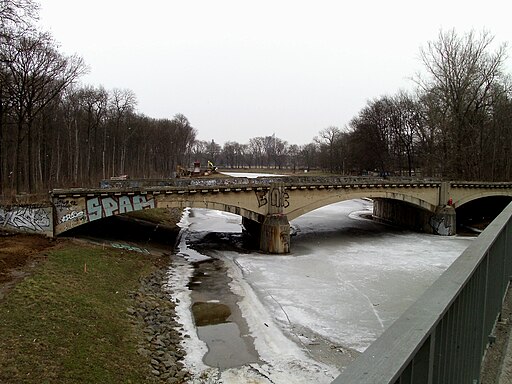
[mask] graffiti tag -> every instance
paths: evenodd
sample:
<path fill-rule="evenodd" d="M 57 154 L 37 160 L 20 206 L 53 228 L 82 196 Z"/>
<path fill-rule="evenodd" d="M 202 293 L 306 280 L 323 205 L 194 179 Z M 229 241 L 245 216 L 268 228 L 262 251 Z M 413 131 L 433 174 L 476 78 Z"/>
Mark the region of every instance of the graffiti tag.
<path fill-rule="evenodd" d="M 74 207 L 78 205 L 77 201 L 73 200 L 66 200 L 60 199 L 54 202 L 55 208 L 60 210 L 73 208 Z"/>
<path fill-rule="evenodd" d="M 281 208 L 286 208 L 290 205 L 288 200 L 289 196 L 289 194 L 285 191 L 278 188 L 274 188 L 271 190 L 270 197 L 270 205 L 274 207 Z"/>
<path fill-rule="evenodd" d="M 261 207 L 267 204 L 268 202 L 266 197 L 267 193 L 266 191 L 255 191 L 256 197 L 258 201 L 258 207 Z"/>
<path fill-rule="evenodd" d="M 289 194 L 281 188 L 276 187 L 271 190 L 269 195 L 266 191 L 255 191 L 256 196 L 258 203 L 258 208 L 269 204 L 270 199 L 270 206 L 278 208 L 286 208 L 290 206 L 289 199 Z"/>
<path fill-rule="evenodd" d="M 435 234 L 444 235 L 449 235 L 450 233 L 450 227 L 446 222 L 444 217 L 440 217 L 432 216 L 430 220 L 430 224 L 433 230 L 434 235 Z"/>
<path fill-rule="evenodd" d="M 72 211 L 72 212 L 63 216 L 60 220 L 61 223 L 64 223 L 71 220 L 79 219 L 83 217 L 84 217 L 84 211 Z"/>
<path fill-rule="evenodd" d="M 135 196 L 107 197 L 103 198 L 97 197 L 87 200 L 86 207 L 88 220 L 93 221 L 102 218 L 124 213 L 146 209 L 151 208 L 155 208 L 155 200 L 152 198 L 148 200 L 145 195 L 137 195 Z"/>
<path fill-rule="evenodd" d="M 0 224 L 4 226 L 11 226 L 15 228 L 34 231 L 42 231 L 50 227 L 50 219 L 47 212 L 42 208 L 30 208 L 16 208 L 12 210 L 6 210 L 0 207 Z"/>

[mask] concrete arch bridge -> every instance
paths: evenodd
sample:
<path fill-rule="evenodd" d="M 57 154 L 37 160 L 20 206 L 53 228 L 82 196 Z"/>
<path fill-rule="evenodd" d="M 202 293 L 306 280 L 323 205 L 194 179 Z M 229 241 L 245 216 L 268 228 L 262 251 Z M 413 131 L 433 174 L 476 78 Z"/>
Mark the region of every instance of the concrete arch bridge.
<path fill-rule="evenodd" d="M 58 235 L 78 226 L 111 216 L 144 209 L 175 207 L 207 208 L 241 215 L 245 230 L 258 239 L 262 252 L 275 253 L 288 253 L 290 249 L 290 228 L 289 221 L 318 208 L 345 200 L 365 197 L 374 199 L 374 216 L 380 219 L 393 222 L 417 230 L 443 235 L 453 235 L 456 231 L 456 208 L 476 199 L 494 196 L 506 196 L 512 198 L 512 183 L 441 182 L 437 181 L 398 181 L 378 179 L 331 177 L 269 177 L 256 179 L 244 178 L 141 180 L 131 180 L 102 183 L 102 189 L 84 189 L 80 188 L 51 191 L 51 198 L 54 209 L 54 235 Z"/>

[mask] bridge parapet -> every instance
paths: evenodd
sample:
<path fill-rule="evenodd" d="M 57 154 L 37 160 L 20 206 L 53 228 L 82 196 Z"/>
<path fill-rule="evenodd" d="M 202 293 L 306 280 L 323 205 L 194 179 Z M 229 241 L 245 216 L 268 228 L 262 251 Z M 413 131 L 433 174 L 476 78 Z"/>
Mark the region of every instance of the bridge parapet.
<path fill-rule="evenodd" d="M 144 179 L 110 180 L 102 180 L 100 183 L 100 189 L 136 189 L 145 188 L 176 187 L 180 188 L 204 186 L 205 187 L 245 185 L 253 185 L 268 186 L 274 183 L 280 183 L 284 185 L 321 185 L 380 184 L 392 185 L 399 184 L 407 185 L 434 184 L 440 184 L 439 180 L 400 178 L 353 177 L 339 176 L 270 176 L 257 178 L 241 177 L 205 178 L 196 178 Z"/>

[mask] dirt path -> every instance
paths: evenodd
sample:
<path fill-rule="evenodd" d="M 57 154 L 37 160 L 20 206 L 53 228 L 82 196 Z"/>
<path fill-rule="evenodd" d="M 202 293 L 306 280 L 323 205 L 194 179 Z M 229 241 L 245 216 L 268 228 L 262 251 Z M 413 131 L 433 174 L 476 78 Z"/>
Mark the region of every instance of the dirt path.
<path fill-rule="evenodd" d="M 46 259 L 46 255 L 44 251 L 57 245 L 60 241 L 41 236 L 0 232 L 0 300 L 2 300 L 10 289 L 19 281 L 31 273 L 38 264 Z"/>

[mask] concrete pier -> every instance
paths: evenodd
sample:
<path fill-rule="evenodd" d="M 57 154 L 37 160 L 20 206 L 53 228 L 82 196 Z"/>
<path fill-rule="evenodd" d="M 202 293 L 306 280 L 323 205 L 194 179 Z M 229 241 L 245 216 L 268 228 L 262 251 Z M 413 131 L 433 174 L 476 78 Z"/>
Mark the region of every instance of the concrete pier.
<path fill-rule="evenodd" d="M 273 214 L 271 215 L 267 215 L 261 226 L 260 249 L 263 252 L 275 254 L 282 254 L 290 252 L 290 225 L 286 215 L 280 214 Z"/>

